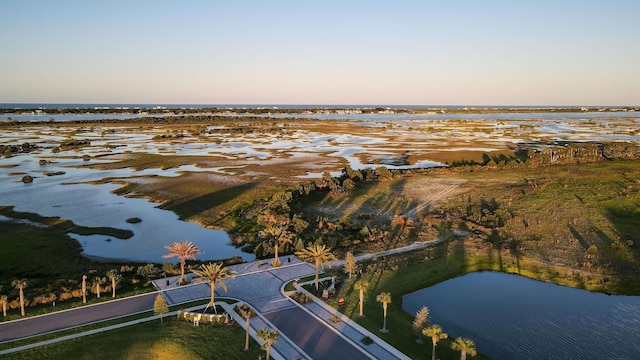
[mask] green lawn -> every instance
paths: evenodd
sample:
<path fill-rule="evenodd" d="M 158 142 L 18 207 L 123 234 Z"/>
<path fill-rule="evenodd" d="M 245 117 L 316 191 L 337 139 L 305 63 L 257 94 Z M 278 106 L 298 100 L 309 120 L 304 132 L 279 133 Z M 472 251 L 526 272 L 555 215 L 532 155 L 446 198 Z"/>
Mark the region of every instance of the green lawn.
<path fill-rule="evenodd" d="M 244 352 L 245 331 L 240 325 L 228 326 L 201 326 L 195 327 L 190 323 L 165 318 L 164 323 L 154 321 L 75 339 L 3 356 L 0 359 L 89 359 L 94 360 L 105 359 L 148 359 L 152 360 L 173 359 L 187 360 L 192 359 L 255 359 L 264 352 L 255 341 L 251 339 L 249 352 Z"/>

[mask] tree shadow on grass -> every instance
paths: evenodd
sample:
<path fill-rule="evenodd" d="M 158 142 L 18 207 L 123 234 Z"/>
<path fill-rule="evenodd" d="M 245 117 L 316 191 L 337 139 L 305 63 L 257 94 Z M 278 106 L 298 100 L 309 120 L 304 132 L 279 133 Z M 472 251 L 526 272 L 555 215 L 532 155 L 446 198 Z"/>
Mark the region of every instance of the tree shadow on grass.
<path fill-rule="evenodd" d="M 631 256 L 627 259 L 623 259 L 619 257 L 612 259 L 620 276 L 621 281 L 614 291 L 618 293 L 631 294 L 640 294 L 640 211 L 633 207 L 618 206 L 608 208 L 606 212 L 606 216 L 609 221 L 614 227 L 617 233 L 617 238 L 614 251 L 622 253 L 629 252 Z M 602 238 L 603 234 L 600 232 L 596 234 Z M 610 240 L 612 246 L 615 245 Z"/>
<path fill-rule="evenodd" d="M 210 209 L 224 204 L 233 200 L 245 192 L 250 190 L 255 187 L 255 183 L 249 183 L 228 188 L 208 193 L 200 196 L 168 202 L 160 207 L 164 209 L 173 211 L 180 216 L 178 217 L 182 220 L 188 219 Z"/>

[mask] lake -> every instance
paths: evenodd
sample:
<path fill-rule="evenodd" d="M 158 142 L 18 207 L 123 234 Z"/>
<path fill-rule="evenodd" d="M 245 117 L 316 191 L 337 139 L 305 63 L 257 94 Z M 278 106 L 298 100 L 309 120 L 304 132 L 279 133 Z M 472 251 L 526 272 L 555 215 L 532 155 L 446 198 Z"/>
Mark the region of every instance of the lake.
<path fill-rule="evenodd" d="M 640 358 L 640 296 L 614 296 L 586 291 L 538 281 L 520 276 L 494 272 L 477 272 L 464 275 L 403 296 L 403 309 L 413 315 L 423 306 L 429 306 L 432 324 L 440 324 L 451 339 L 460 336 L 472 339 L 475 343 L 477 350 L 495 359 L 579 359 L 583 360 L 636 359 Z"/>

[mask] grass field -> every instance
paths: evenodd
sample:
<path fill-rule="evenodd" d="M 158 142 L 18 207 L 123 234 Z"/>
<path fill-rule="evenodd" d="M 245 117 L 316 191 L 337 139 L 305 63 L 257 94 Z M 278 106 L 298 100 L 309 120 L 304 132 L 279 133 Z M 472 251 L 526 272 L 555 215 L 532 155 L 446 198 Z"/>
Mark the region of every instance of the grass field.
<path fill-rule="evenodd" d="M 334 221 L 348 217 L 350 222 L 371 228 L 378 227 L 390 233 L 381 241 L 365 242 L 339 249 L 340 254 L 349 250 L 357 254 L 382 250 L 442 236 L 451 236 L 453 230 L 468 234 L 464 247 L 458 249 L 474 257 L 499 258 L 497 270 L 518 272 L 542 280 L 603 292 L 625 294 L 640 294 L 640 249 L 638 245 L 640 238 L 640 161 L 611 161 L 599 163 L 552 166 L 540 168 L 519 167 L 514 169 L 469 171 L 433 171 L 425 175 L 403 176 L 363 184 L 347 197 L 310 197 L 301 205 L 309 222 L 322 215 Z M 399 213 L 409 219 L 401 226 L 393 224 Z M 332 234 L 322 235 L 329 239 Z"/>
<path fill-rule="evenodd" d="M 204 326 L 194 327 L 191 323 L 165 319 L 164 323 L 154 321 L 75 339 L 56 344 L 44 346 L 7 355 L 0 358 L 5 359 L 114 359 L 138 359 L 161 360 L 186 359 L 190 360 L 203 359 L 255 359 L 264 352 L 252 338 L 249 352 L 244 352 L 245 332 L 241 326 L 237 324 L 233 326 Z"/>

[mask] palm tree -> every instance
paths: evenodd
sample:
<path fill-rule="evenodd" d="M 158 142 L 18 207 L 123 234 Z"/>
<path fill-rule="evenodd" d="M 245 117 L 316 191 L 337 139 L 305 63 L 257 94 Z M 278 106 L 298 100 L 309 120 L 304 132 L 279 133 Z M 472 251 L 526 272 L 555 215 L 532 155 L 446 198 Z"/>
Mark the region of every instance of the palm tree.
<path fill-rule="evenodd" d="M 6 317 L 6 309 L 8 301 L 8 299 L 7 295 L 0 295 L 0 303 L 2 304 L 3 316 Z"/>
<path fill-rule="evenodd" d="M 265 342 L 262 347 L 266 352 L 266 360 L 270 360 L 270 351 L 271 345 L 277 343 L 279 334 L 276 329 L 272 329 L 262 328 L 257 332 L 257 336 Z"/>
<path fill-rule="evenodd" d="M 417 312 L 412 325 L 413 329 L 418 335 L 418 339 L 416 339 L 416 343 L 422 344 L 423 342 L 421 337 L 422 331 L 429 321 L 429 307 L 424 306 Z"/>
<path fill-rule="evenodd" d="M 386 328 L 386 324 L 387 308 L 388 304 L 391 303 L 391 297 L 390 293 L 386 292 L 381 292 L 383 293 L 378 294 L 376 298 L 377 301 L 382 303 L 383 307 L 383 327 L 380 331 L 384 333 L 389 332 Z"/>
<path fill-rule="evenodd" d="M 477 354 L 474 343 L 472 340 L 460 337 L 458 337 L 451 345 L 451 349 L 461 352 L 460 360 L 466 360 L 466 355 L 467 353 L 473 357 Z"/>
<path fill-rule="evenodd" d="M 432 360 L 435 360 L 435 352 L 437 344 L 439 340 L 448 338 L 448 334 L 443 332 L 441 326 L 435 324 L 429 327 L 422 330 L 422 334 L 426 336 L 431 337 L 432 341 Z"/>
<path fill-rule="evenodd" d="M 272 223 L 268 223 L 266 228 L 261 232 L 263 236 L 273 239 L 274 245 L 274 261 L 272 262 L 272 266 L 280 266 L 279 256 L 278 258 L 279 250 L 279 245 L 283 245 L 292 244 L 293 240 L 294 234 L 287 230 L 288 226 L 286 225 L 281 225 Z"/>
<path fill-rule="evenodd" d="M 364 294 L 367 289 L 369 285 L 369 281 L 362 279 L 358 279 L 354 284 L 354 289 L 355 289 L 359 291 L 359 316 L 362 317 L 364 316 L 363 312 L 363 308 Z"/>
<path fill-rule="evenodd" d="M 250 319 L 251 317 L 256 315 L 256 312 L 250 307 L 245 303 L 245 304 L 237 309 L 238 314 L 245 318 L 246 322 L 246 327 L 245 346 L 244 351 L 248 351 L 249 349 L 249 339 L 250 323 Z"/>
<path fill-rule="evenodd" d="M 186 280 L 184 273 L 184 269 L 186 261 L 186 259 L 195 259 L 195 255 L 201 254 L 202 252 L 198 247 L 191 242 L 187 241 L 180 242 L 176 242 L 170 245 L 166 245 L 165 247 L 170 253 L 162 256 L 164 258 L 178 257 L 180 262 L 181 270 L 181 276 L 178 282 L 183 284 Z"/>
<path fill-rule="evenodd" d="M 222 280 L 227 279 L 234 279 L 237 272 L 232 270 L 230 270 L 219 263 L 214 264 L 210 263 L 208 264 L 202 264 L 199 269 L 192 271 L 198 276 L 195 280 L 195 282 L 199 282 L 206 281 L 209 283 L 211 290 L 211 297 L 209 305 L 214 307 L 215 311 L 214 299 L 215 295 L 215 287 L 218 283 L 226 292 L 227 288 Z"/>
<path fill-rule="evenodd" d="M 106 284 L 106 278 L 105 278 L 97 276 L 92 279 L 91 287 L 94 288 L 95 288 L 95 292 L 97 296 L 97 298 L 100 298 L 101 290 L 101 284 L 102 286 L 105 282 Z"/>
<path fill-rule="evenodd" d="M 319 270 L 324 269 L 324 265 L 331 266 L 330 261 L 336 261 L 337 259 L 335 255 L 331 252 L 331 248 L 329 248 L 324 245 L 311 244 L 305 248 L 296 252 L 295 255 L 305 262 L 315 262 L 315 286 L 317 291 L 319 288 Z"/>
<path fill-rule="evenodd" d="M 122 278 L 117 269 L 111 269 L 106 273 L 107 277 L 107 278 L 111 280 L 112 294 L 112 298 L 116 298 L 116 288 L 117 284 Z"/>
<path fill-rule="evenodd" d="M 19 295 L 21 310 L 21 316 L 25 316 L 24 301 L 24 293 L 23 289 L 27 287 L 28 283 L 26 279 L 20 279 L 16 280 L 13 280 L 11 284 L 12 284 L 12 286 L 19 290 Z"/>

